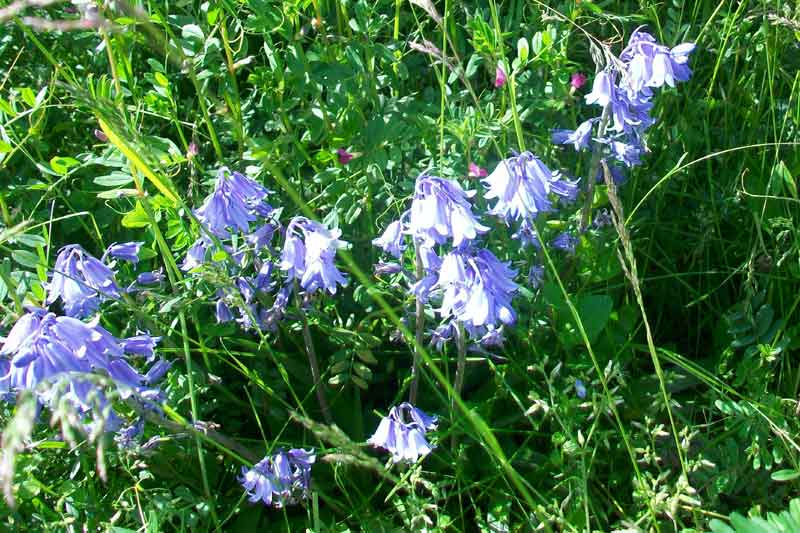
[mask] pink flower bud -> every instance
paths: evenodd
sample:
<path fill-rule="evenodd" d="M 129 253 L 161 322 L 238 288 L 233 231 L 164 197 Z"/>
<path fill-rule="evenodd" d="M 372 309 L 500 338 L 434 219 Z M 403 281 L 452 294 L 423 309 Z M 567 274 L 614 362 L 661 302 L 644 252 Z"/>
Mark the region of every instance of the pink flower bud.
<path fill-rule="evenodd" d="M 570 81 L 571 87 L 575 89 L 575 90 L 579 89 L 586 83 L 587 79 L 586 75 L 580 72 L 576 72 L 571 75 L 571 79 Z"/>
<path fill-rule="evenodd" d="M 336 150 L 339 163 L 343 165 L 348 164 L 352 160 L 354 156 L 350 153 L 344 149 L 340 148 Z"/>
<path fill-rule="evenodd" d="M 506 82 L 506 74 L 502 67 L 498 64 L 496 68 L 495 88 L 501 88 Z"/>
<path fill-rule="evenodd" d="M 480 178 L 488 176 L 488 171 L 485 169 L 480 167 L 471 161 L 468 166 L 468 175 L 471 177 Z"/>
<path fill-rule="evenodd" d="M 99 129 L 95 129 L 94 131 L 94 135 L 99 141 L 104 142 L 108 142 L 109 140 L 107 136 L 103 131 Z"/>

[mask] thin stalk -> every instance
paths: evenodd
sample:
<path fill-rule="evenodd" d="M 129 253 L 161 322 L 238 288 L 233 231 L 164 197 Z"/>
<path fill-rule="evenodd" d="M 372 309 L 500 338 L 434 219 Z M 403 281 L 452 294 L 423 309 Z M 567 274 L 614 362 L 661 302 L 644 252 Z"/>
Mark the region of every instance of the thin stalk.
<path fill-rule="evenodd" d="M 414 351 L 411 374 L 412 378 L 409 393 L 409 401 L 412 405 L 416 403 L 419 381 L 420 350 L 419 347 L 422 346 L 424 331 L 424 303 L 417 297 L 416 304 L 415 337 L 416 345 Z M 424 268 L 422 262 L 419 242 L 415 241 L 415 273 L 417 281 L 421 280 L 424 274 Z"/>
<path fill-rule="evenodd" d="M 302 307 L 301 299 L 296 288 L 296 301 L 298 309 L 302 319 L 303 329 L 303 337 L 306 353 L 308 358 L 314 384 L 315 391 L 319 405 L 326 423 L 330 425 L 333 424 L 333 419 L 325 394 L 324 390 L 313 340 L 311 336 L 308 319 L 304 309 Z"/>
<path fill-rule="evenodd" d="M 581 219 L 580 232 L 583 233 L 588 226 L 591 220 L 591 208 L 593 203 L 595 179 L 600 166 L 602 146 L 599 142 L 595 142 L 593 148 L 592 156 L 589 168 L 589 172 L 586 178 L 587 184 L 586 197 L 582 212 Z M 597 133 L 598 138 L 602 138 L 605 134 L 610 117 L 611 105 L 610 103 L 604 107 L 598 128 Z"/>
<path fill-rule="evenodd" d="M 451 404 L 451 409 L 455 412 L 455 407 L 454 403 L 456 398 L 461 399 L 461 393 L 463 389 L 464 380 L 466 365 L 466 342 L 464 326 L 461 322 L 457 322 L 456 327 L 457 361 L 454 382 L 454 392 Z M 458 437 L 454 431 L 451 441 L 451 447 L 454 454 L 458 444 Z"/>

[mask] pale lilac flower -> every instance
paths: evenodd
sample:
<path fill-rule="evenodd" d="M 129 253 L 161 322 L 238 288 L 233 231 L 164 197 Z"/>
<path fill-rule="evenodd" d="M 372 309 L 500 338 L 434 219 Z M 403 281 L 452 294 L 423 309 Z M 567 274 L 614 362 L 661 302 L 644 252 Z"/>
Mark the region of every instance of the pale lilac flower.
<path fill-rule="evenodd" d="M 128 261 L 135 264 L 138 263 L 139 259 L 138 255 L 144 242 L 128 242 L 124 243 L 115 243 L 109 246 L 105 255 L 109 255 L 117 259 Z"/>
<path fill-rule="evenodd" d="M 94 129 L 93 134 L 94 132 L 94 135 L 99 141 L 104 142 L 108 142 L 109 140 L 108 136 L 101 130 L 99 129 Z"/>
<path fill-rule="evenodd" d="M 308 451 L 301 449 L 292 449 L 287 452 L 280 450 L 275 454 L 264 458 L 251 468 L 242 467 L 242 475 L 239 480 L 248 496 L 249 501 L 255 503 L 260 501 L 266 505 L 281 508 L 287 505 L 293 504 L 307 498 L 310 484 L 311 468 L 316 458 L 312 450 Z"/>
<path fill-rule="evenodd" d="M 467 241 L 475 239 L 477 235 L 487 232 L 489 228 L 479 223 L 473 212 L 468 198 L 474 195 L 474 191 L 464 191 L 457 182 L 422 173 L 417 179 L 409 217 L 408 230 L 414 237 L 422 241 L 422 245 L 430 248 L 437 244 L 443 244 L 452 238 L 452 244 L 457 247 Z"/>
<path fill-rule="evenodd" d="M 612 152 L 616 159 L 629 167 L 635 166 L 641 163 L 641 156 L 643 149 L 640 143 L 634 140 L 631 144 L 615 140 L 610 142 Z"/>
<path fill-rule="evenodd" d="M 502 326 L 498 328 L 491 327 L 481 338 L 479 342 L 482 347 L 487 348 L 497 347 L 498 348 L 504 346 L 505 338 Z"/>
<path fill-rule="evenodd" d="M 207 252 L 210 246 L 206 240 L 201 237 L 189 248 L 181 265 L 181 270 L 188 271 L 198 267 L 204 263 Z"/>
<path fill-rule="evenodd" d="M 555 248 L 565 251 L 569 253 L 574 253 L 579 240 L 573 235 L 569 232 L 563 232 L 552 240 L 551 245 Z"/>
<path fill-rule="evenodd" d="M 153 285 L 162 282 L 164 278 L 163 273 L 160 269 L 156 271 L 152 271 L 144 272 L 138 275 L 136 279 L 136 284 L 141 285 Z"/>
<path fill-rule="evenodd" d="M 134 445 L 136 440 L 143 434 L 144 424 L 144 419 L 140 417 L 132 424 L 119 430 L 115 436 L 114 440 L 120 448 L 132 448 Z"/>
<path fill-rule="evenodd" d="M 541 160 L 528 151 L 516 156 L 514 156 L 500 162 L 494 171 L 482 181 L 489 189 L 484 198 L 498 200 L 490 212 L 506 221 L 522 219 L 534 219 L 540 213 L 554 210 L 549 196 L 551 192 L 567 198 L 574 198 L 577 193 L 577 183 L 561 179 L 561 174 L 550 170 Z"/>
<path fill-rule="evenodd" d="M 543 266 L 535 264 L 530 267 L 528 277 L 528 281 L 533 288 L 537 289 L 542 286 L 544 280 L 545 270 Z"/>
<path fill-rule="evenodd" d="M 530 219 L 524 218 L 516 232 L 512 234 L 512 238 L 518 240 L 523 249 L 530 245 L 537 250 L 541 249 L 541 244 L 532 222 Z"/>
<path fill-rule="evenodd" d="M 382 448 L 390 452 L 394 463 L 405 462 L 414 463 L 428 455 L 434 448 L 425 437 L 427 431 L 435 429 L 437 422 L 436 417 L 430 416 L 406 402 L 391 408 L 388 415 L 382 419 L 376 431 L 367 442 L 376 447 Z"/>
<path fill-rule="evenodd" d="M 336 150 L 337 158 L 340 164 L 347 165 L 354 157 L 354 155 L 344 149 L 340 148 Z"/>
<path fill-rule="evenodd" d="M 60 298 L 64 306 L 65 313 L 69 316 L 85 317 L 95 312 L 103 300 L 108 298 L 117 299 L 121 297 L 120 290 L 115 281 L 115 272 L 96 258 L 87 252 L 79 245 L 67 245 L 59 251 L 51 277 L 51 281 L 48 285 L 47 304 L 51 304 Z"/>
<path fill-rule="evenodd" d="M 593 125 L 598 119 L 594 118 L 583 122 L 578 126 L 576 130 L 562 129 L 554 129 L 551 136 L 553 144 L 572 144 L 577 152 L 584 148 L 589 148 L 589 144 L 591 137 Z"/>
<path fill-rule="evenodd" d="M 233 316 L 228 306 L 221 297 L 219 298 L 215 305 L 215 315 L 217 323 L 225 323 L 233 320 Z"/>
<path fill-rule="evenodd" d="M 455 332 L 455 328 L 452 322 L 448 321 L 431 331 L 430 335 L 431 335 L 430 345 L 435 347 L 439 351 L 441 351 L 446 343 L 454 338 Z"/>
<path fill-rule="evenodd" d="M 613 73 L 607 70 L 604 70 L 596 74 L 593 84 L 592 91 L 585 96 L 586 104 L 596 104 L 602 107 L 606 106 L 613 100 L 615 93 L 615 78 Z"/>
<path fill-rule="evenodd" d="M 586 397 L 587 392 L 586 388 L 584 384 L 581 379 L 576 379 L 574 385 L 575 391 L 578 398 L 583 399 Z"/>
<path fill-rule="evenodd" d="M 399 273 L 403 271 L 403 268 L 401 264 L 393 262 L 386 262 L 380 261 L 374 265 L 374 271 L 376 275 L 390 275 Z"/>
<path fill-rule="evenodd" d="M 138 335 L 124 339 L 121 339 L 121 346 L 125 352 L 138 355 L 144 358 L 148 363 L 153 361 L 155 354 L 155 348 L 160 341 L 162 337 L 154 337 L 147 334 L 140 333 Z"/>
<path fill-rule="evenodd" d="M 586 75 L 580 72 L 576 72 L 571 75 L 570 82 L 571 87 L 575 90 L 579 89 L 586 83 L 587 79 Z"/>
<path fill-rule="evenodd" d="M 473 162 L 470 162 L 468 166 L 468 177 L 481 178 L 488 176 L 488 171 L 486 169 L 479 166 Z"/>
<path fill-rule="evenodd" d="M 496 75 L 495 79 L 494 84 L 496 88 L 500 88 L 506 84 L 507 78 L 506 73 L 499 63 L 496 68 Z"/>
<path fill-rule="evenodd" d="M 256 215 L 266 216 L 272 209 L 264 200 L 269 193 L 264 187 L 253 180 L 237 172 L 232 172 L 224 167 L 219 171 L 214 190 L 204 203 L 195 213 L 197 217 L 207 230 L 218 237 L 223 238 L 229 237 L 231 228 L 248 234 L 250 230 L 250 223 L 256 220 Z"/>
<path fill-rule="evenodd" d="M 347 243 L 339 239 L 342 232 L 338 229 L 330 230 L 321 224 L 310 220 L 304 217 L 295 217 L 288 225 L 286 231 L 286 238 L 281 258 L 280 269 L 285 271 L 289 279 L 299 279 L 300 286 L 310 294 L 321 288 L 327 290 L 334 295 L 338 285 L 347 286 L 347 281 L 343 274 L 337 269 L 334 263 L 337 249 L 346 247 Z"/>
<path fill-rule="evenodd" d="M 658 88 L 666 84 L 673 87 L 679 82 L 687 81 L 692 73 L 687 64 L 689 55 L 695 48 L 694 43 L 683 43 L 671 49 L 658 43 L 654 37 L 648 33 L 637 29 L 631 36 L 628 45 L 623 51 L 619 58 L 627 64 L 627 87 L 633 93 L 640 93 L 647 87 Z"/>
<path fill-rule="evenodd" d="M 511 305 L 511 301 L 519 286 L 512 280 L 518 273 L 506 263 L 500 261 L 489 250 L 483 249 L 477 250 L 463 249 L 451 252 L 444 258 L 437 283 L 436 288 L 442 291 L 442 303 L 439 312 L 445 318 L 449 317 L 462 323 L 476 333 L 490 326 L 494 327 L 501 323 L 510 325 L 516 321 L 516 314 Z"/>
<path fill-rule="evenodd" d="M 391 222 L 381 236 L 372 240 L 372 244 L 380 248 L 385 252 L 397 258 L 401 256 L 405 247 L 403 235 L 403 226 L 402 219 Z"/>

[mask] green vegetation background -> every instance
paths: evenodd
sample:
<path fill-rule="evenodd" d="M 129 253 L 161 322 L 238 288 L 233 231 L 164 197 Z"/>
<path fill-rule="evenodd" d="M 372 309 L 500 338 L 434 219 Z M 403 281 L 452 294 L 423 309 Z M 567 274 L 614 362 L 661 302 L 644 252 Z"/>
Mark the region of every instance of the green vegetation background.
<path fill-rule="evenodd" d="M 576 258 L 559 264 L 560 277 L 584 324 L 596 361 L 592 360 L 555 280 L 517 300 L 522 320 L 499 358 L 471 364 L 464 396 L 470 415 L 452 408 L 439 382 L 427 373 L 419 405 L 443 417 L 438 449 L 419 467 L 383 469 L 383 456 L 362 446 L 389 405 L 401 400 L 410 357 L 407 346 L 390 341 L 396 327 L 355 274 L 349 291 L 317 303 L 312 325 L 340 432 L 291 417 L 284 377 L 301 391 L 311 418 L 319 421 L 297 329 L 290 323 L 266 347 L 257 337 L 214 323 L 209 305 L 184 285 L 142 301 L 140 309 L 166 332 L 163 354 L 177 362 L 165 385 L 174 414 L 189 419 L 195 401 L 197 416 L 260 455 L 274 445 L 317 447 L 312 499 L 305 505 L 278 511 L 247 503 L 236 480 L 241 464 L 224 448 L 173 429 L 149 425 L 145 436 L 164 438 L 155 450 L 135 454 L 105 447 L 107 482 L 98 479 L 94 446 L 65 447 L 43 420 L 34 440 L 19 458 L 13 484 L 17 507 L 0 506 L 0 516 L 9 530 L 163 530 L 466 531 L 705 530 L 729 523 L 739 531 L 768 531 L 727 518 L 733 511 L 779 511 L 798 493 L 800 363 L 798 359 L 800 246 L 797 222 L 800 124 L 800 8 L 794 2 L 745 0 L 435 2 L 443 27 L 415 2 L 381 0 L 112 2 L 98 11 L 110 24 L 102 30 L 48 32 L 11 18 L 0 30 L 0 307 L 5 332 L 27 303 L 42 302 L 42 284 L 58 247 L 75 241 L 98 255 L 111 241 L 146 240 L 146 261 L 155 269 L 166 260 L 154 242 L 154 221 L 178 259 L 193 239 L 188 221 L 155 185 L 170 182 L 187 205 L 199 205 L 218 166 L 250 171 L 275 192 L 288 215 L 306 208 L 342 230 L 355 265 L 368 275 L 379 254 L 369 243 L 399 211 L 420 171 L 430 167 L 445 177 L 465 177 L 469 161 L 490 168 L 517 148 L 509 86 L 494 89 L 495 65 L 515 59 L 519 37 L 531 42 L 531 60 L 516 78 L 516 99 L 526 148 L 578 175 L 581 162 L 548 142 L 551 127 L 571 127 L 594 112 L 568 90 L 572 72 L 594 73 L 585 32 L 619 45 L 641 24 L 667 45 L 696 41 L 692 80 L 657 97 L 646 159 L 620 190 L 646 314 L 663 376 L 653 367 L 642 314 L 617 258 L 619 238 L 612 229 L 583 238 Z M 148 213 L 133 187 L 131 153 L 147 168 Z M 113 308 L 102 319 L 113 332 L 136 332 L 128 310 Z M 68 3 L 23 12 L 45 20 L 78 19 Z M 128 147 L 125 156 L 96 134 L 101 121 Z M 447 64 L 408 45 L 426 40 L 445 50 Z M 184 309 L 191 322 L 184 333 L 175 324 L 176 309 Z M 401 312 L 398 294 L 381 285 L 374 286 Z M 181 341 L 189 340 L 194 366 L 188 374 Z M 338 147 L 357 155 L 347 166 L 336 161 Z M 576 398 L 574 380 L 586 383 L 587 399 Z M 601 186 L 594 207 L 609 207 Z M 3 424 L 11 418 L 12 405 L 0 409 Z"/>

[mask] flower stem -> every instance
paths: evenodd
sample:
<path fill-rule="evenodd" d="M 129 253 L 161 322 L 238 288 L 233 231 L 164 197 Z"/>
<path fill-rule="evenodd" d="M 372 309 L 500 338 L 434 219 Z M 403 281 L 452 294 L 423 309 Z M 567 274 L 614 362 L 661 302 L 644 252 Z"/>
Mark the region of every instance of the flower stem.
<path fill-rule="evenodd" d="M 415 405 L 418 391 L 419 377 L 420 346 L 422 347 L 424 330 L 424 304 L 418 297 L 416 301 L 415 340 L 416 340 L 411 373 L 412 379 L 409 392 L 409 402 Z M 419 242 L 415 241 L 415 274 L 418 282 L 422 279 L 424 272 L 420 250 Z"/>
<path fill-rule="evenodd" d="M 451 404 L 451 409 L 455 410 L 456 401 L 461 401 L 461 395 L 463 388 L 466 365 L 466 342 L 464 326 L 461 322 L 456 322 L 456 329 L 457 360 L 454 384 L 454 393 Z M 451 447 L 454 453 L 458 444 L 458 437 L 454 432 L 451 441 Z"/>
<path fill-rule="evenodd" d="M 593 148 L 592 157 L 587 178 L 587 184 L 585 204 L 584 203 L 581 219 L 580 232 L 583 233 L 588 226 L 591 220 L 591 208 L 593 203 L 595 179 L 600 166 L 602 146 L 600 142 L 595 142 Z M 602 138 L 605 134 L 606 129 L 610 118 L 611 104 L 604 106 L 597 132 L 597 137 Z"/>
<path fill-rule="evenodd" d="M 333 419 L 331 413 L 325 394 L 315 350 L 310 331 L 307 315 L 302 307 L 301 300 L 298 293 L 297 298 L 297 303 L 298 309 L 302 318 L 303 328 L 303 339 L 314 383 L 314 387 L 318 402 L 325 421 L 329 425 L 333 423 Z"/>

